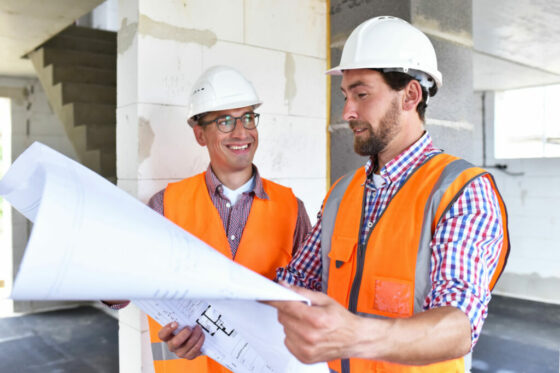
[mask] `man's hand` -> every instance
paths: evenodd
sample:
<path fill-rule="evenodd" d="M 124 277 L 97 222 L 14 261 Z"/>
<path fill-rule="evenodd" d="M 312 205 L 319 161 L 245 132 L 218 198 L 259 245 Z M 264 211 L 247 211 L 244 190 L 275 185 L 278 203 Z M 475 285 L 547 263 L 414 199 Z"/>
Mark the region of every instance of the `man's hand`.
<path fill-rule="evenodd" d="M 278 320 L 283 325 L 286 336 L 285 343 L 289 351 L 302 362 L 307 364 L 343 358 L 352 356 L 352 348 L 356 342 L 355 334 L 359 332 L 359 318 L 344 308 L 333 299 L 324 294 L 297 287 L 290 287 L 290 289 L 312 301 L 311 307 L 301 302 L 291 301 L 270 301 L 265 303 L 274 307 L 278 310 Z"/>
<path fill-rule="evenodd" d="M 179 357 L 191 360 L 201 355 L 201 348 L 204 342 L 205 337 L 200 326 L 197 324 L 193 329 L 186 327 L 174 335 L 173 332 L 177 329 L 178 325 L 175 321 L 166 325 L 159 331 L 158 336 L 161 340 L 167 343 L 168 349 Z"/>

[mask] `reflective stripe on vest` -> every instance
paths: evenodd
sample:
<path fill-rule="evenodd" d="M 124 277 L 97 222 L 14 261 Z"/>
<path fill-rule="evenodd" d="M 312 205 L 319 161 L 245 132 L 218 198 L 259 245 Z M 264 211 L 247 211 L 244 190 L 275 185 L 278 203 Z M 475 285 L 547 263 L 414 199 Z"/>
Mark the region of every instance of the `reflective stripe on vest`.
<path fill-rule="evenodd" d="M 270 279 L 274 278 L 276 269 L 287 265 L 290 261 L 293 247 L 293 239 L 296 226 L 298 211 L 297 199 L 290 189 L 262 178 L 264 190 L 270 199 L 253 198 L 250 211 L 234 261 Z M 199 238 L 231 259 L 231 250 L 221 218 L 208 193 L 204 173 L 176 183 L 169 184 L 164 194 L 164 216 Z M 193 360 L 181 359 L 167 349 L 167 345 L 156 336 L 162 327 L 148 316 L 154 366 L 156 373 L 198 372 L 203 373 L 225 373 L 230 371 L 206 356 L 200 356 Z"/>
<path fill-rule="evenodd" d="M 365 170 L 361 168 L 352 175 L 346 175 L 331 188 L 323 212 L 321 244 L 323 265 L 323 290 L 351 311 L 365 317 L 406 317 L 422 311 L 423 302 L 431 288 L 430 275 L 431 250 L 430 244 L 436 225 L 468 184 L 476 177 L 488 177 L 497 193 L 493 180 L 484 170 L 474 167 L 467 162 L 445 154 L 438 154 L 416 169 L 395 194 L 371 230 L 365 245 L 359 244 L 359 231 L 362 227 L 364 195 Z M 344 372 L 360 372 L 388 369 L 392 372 L 410 372 L 465 371 L 462 359 L 421 367 L 407 367 L 394 364 L 355 359 L 330 362 L 330 368 Z M 504 225 L 504 248 L 500 256 L 500 261 L 493 280 L 502 272 L 509 249 L 506 210 L 498 193 Z M 391 247 L 391 250 L 376 250 L 382 247 Z"/>
<path fill-rule="evenodd" d="M 163 342 L 153 342 L 155 343 L 151 343 L 152 354 L 153 360 L 169 360 L 180 359 L 175 353 L 171 352 L 168 348 L 167 343 Z"/>

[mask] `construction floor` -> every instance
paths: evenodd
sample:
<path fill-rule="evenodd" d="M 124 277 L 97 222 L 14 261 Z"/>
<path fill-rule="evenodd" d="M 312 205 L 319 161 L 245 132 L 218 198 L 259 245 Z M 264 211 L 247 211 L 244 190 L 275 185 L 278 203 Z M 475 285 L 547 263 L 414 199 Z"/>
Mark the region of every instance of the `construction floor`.
<path fill-rule="evenodd" d="M 118 323 L 114 318 L 93 307 L 81 307 L 73 309 L 48 312 L 25 316 L 0 319 L 0 373 L 83 373 L 98 372 L 109 373 L 118 372 Z M 560 373 L 560 306 L 550 305 L 495 296 L 490 307 L 490 312 L 481 337 L 473 354 L 473 373 L 491 372 L 496 373 Z"/>

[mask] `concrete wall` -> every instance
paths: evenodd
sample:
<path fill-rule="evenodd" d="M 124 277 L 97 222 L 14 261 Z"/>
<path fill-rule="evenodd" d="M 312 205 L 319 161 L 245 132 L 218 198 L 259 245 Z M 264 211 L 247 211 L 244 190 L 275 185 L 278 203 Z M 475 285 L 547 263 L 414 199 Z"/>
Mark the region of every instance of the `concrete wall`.
<path fill-rule="evenodd" d="M 77 159 L 76 154 L 60 122 L 53 112 L 38 80 L 29 78 L 18 78 L 0 77 L 0 95 L 11 97 L 11 160 L 13 161 L 30 145 L 35 141 L 39 141 L 72 158 Z M 12 261 L 10 267 L 5 269 L 6 273 L 1 276 L 9 279 L 6 289 L 7 294 L 10 291 L 13 277 L 16 275 L 31 231 L 32 225 L 24 216 L 12 209 L 11 213 L 12 255 Z M 25 313 L 68 305 L 73 303 L 49 302 L 13 302 L 12 311 Z"/>
<path fill-rule="evenodd" d="M 438 59 L 438 66 L 443 75 L 443 86 L 435 97 L 431 98 L 426 117 L 426 128 L 434 139 L 435 146 L 477 164 L 481 162 L 481 121 L 480 112 L 475 111 L 477 103 L 472 90 L 473 84 L 471 3 L 457 0 L 450 1 L 440 0 L 435 1 L 419 0 L 378 1 L 366 0 L 355 1 L 339 0 L 332 0 L 330 9 L 331 19 L 331 66 L 338 65 L 344 43 L 352 30 L 362 22 L 372 17 L 383 15 L 391 15 L 405 19 L 426 33 L 434 45 Z M 341 118 L 344 101 L 339 89 L 341 77 L 334 77 L 331 86 L 332 101 L 331 110 L 331 183 L 347 172 L 363 165 L 367 158 L 357 156 L 353 151 L 352 134 Z"/>
<path fill-rule="evenodd" d="M 263 176 L 291 187 L 304 202 L 312 219 L 319 208 L 326 189 L 326 82 L 324 74 L 326 67 L 326 2 L 317 0 L 304 1 L 290 0 L 196 0 L 190 1 L 120 0 L 119 5 L 121 24 L 118 36 L 117 172 L 119 186 L 144 201 L 167 184 L 205 170 L 208 164 L 207 151 L 196 144 L 192 131 L 186 123 L 189 92 L 196 78 L 209 66 L 227 64 L 236 67 L 252 81 L 264 103 L 258 111 L 262 114 L 259 126 L 260 143 L 255 162 Z M 147 341 L 147 327 L 145 319 L 135 307 L 128 307 L 120 313 L 120 367 L 122 372 L 151 371 L 151 355 Z"/>
<path fill-rule="evenodd" d="M 11 225 L 12 219 L 11 208 L 7 201 L 0 197 L 0 262 L 0 316 L 13 313 L 13 301 L 6 299 L 9 295 L 13 275 L 12 254 L 12 229 Z M 0 142 L 1 146 L 0 177 L 5 173 L 11 162 L 11 99 L 3 96 L 8 94 L 8 89 L 4 89 L 0 88 Z"/>
<path fill-rule="evenodd" d="M 486 137 L 486 165 L 503 164 L 507 166 L 507 172 L 489 169 L 494 174 L 508 210 L 512 249 L 506 269 L 496 288 L 495 293 L 521 298 L 560 304 L 560 254 L 557 233 L 560 228 L 560 158 L 514 159 L 495 159 L 494 154 L 494 94 L 488 91 L 484 98 Z"/>

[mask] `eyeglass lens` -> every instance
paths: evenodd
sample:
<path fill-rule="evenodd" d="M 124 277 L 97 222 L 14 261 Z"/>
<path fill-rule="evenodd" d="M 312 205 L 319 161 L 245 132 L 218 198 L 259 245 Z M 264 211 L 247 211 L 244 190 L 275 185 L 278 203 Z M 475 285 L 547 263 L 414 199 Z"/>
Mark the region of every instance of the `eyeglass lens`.
<path fill-rule="evenodd" d="M 223 132 L 232 132 L 235 128 L 237 120 L 239 119 L 244 128 L 249 129 L 255 129 L 258 123 L 258 118 L 259 118 L 258 114 L 254 113 L 246 113 L 239 117 L 226 116 L 216 119 L 216 122 L 219 130 Z"/>

